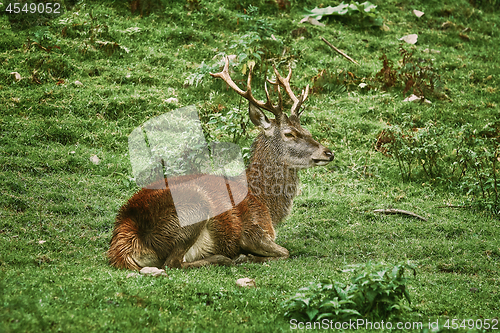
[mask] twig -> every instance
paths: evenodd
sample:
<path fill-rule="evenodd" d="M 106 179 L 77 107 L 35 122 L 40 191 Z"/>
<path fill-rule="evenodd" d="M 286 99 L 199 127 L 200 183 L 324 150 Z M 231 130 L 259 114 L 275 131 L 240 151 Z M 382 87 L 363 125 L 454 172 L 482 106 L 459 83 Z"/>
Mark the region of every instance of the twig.
<path fill-rule="evenodd" d="M 470 208 L 470 206 L 465 206 L 449 205 L 445 205 L 443 206 L 438 206 L 435 208 Z"/>
<path fill-rule="evenodd" d="M 357 62 L 346 54 L 339 49 L 334 46 L 324 38 L 322 37 L 320 37 L 325 43 L 333 49 L 344 57 L 348 60 L 358 65 L 359 67 L 359 63 Z"/>
<path fill-rule="evenodd" d="M 424 221 L 427 221 L 427 219 L 412 212 L 398 209 L 378 209 L 373 211 L 376 213 L 389 214 L 400 214 L 412 216 L 420 219 Z"/>

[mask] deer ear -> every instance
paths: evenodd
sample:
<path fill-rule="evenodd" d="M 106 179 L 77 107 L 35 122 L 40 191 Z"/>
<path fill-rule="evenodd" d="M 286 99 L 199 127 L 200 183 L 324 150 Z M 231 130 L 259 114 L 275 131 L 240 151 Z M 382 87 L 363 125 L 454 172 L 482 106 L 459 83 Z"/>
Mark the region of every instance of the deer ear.
<path fill-rule="evenodd" d="M 251 120 L 254 125 L 260 127 L 265 130 L 270 128 L 271 127 L 271 123 L 264 113 L 255 105 L 251 102 L 249 102 L 249 115 Z"/>

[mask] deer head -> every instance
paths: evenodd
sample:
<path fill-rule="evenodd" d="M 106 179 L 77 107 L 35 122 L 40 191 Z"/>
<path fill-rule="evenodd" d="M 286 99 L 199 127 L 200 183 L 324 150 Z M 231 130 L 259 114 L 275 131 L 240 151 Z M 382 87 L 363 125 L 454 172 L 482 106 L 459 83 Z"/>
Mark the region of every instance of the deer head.
<path fill-rule="evenodd" d="M 273 158 L 276 162 L 285 164 L 288 168 L 300 169 L 327 164 L 334 159 L 334 154 L 328 149 L 313 139 L 311 133 L 300 125 L 301 107 L 308 96 L 309 86 L 307 86 L 297 98 L 290 86 L 290 82 L 292 71 L 291 67 L 286 78 L 282 77 L 273 64 L 273 68 L 277 80 L 273 82 L 267 79 L 265 84 L 266 102 L 256 99 L 251 93 L 252 67 L 249 71 L 246 92 L 239 88 L 231 78 L 228 70 L 230 61 L 226 57 L 223 71 L 211 75 L 222 79 L 234 90 L 240 95 L 249 101 L 249 115 L 252 122 L 261 130 L 261 135 L 256 139 L 253 160 L 259 163 L 270 163 L 269 159 Z M 289 117 L 283 111 L 283 100 L 280 88 L 283 88 L 293 103 Z M 272 103 L 266 83 L 276 86 L 278 91 L 278 105 Z M 262 110 L 270 111 L 276 118 L 269 119 Z M 261 157 L 262 150 L 269 149 L 271 156 Z"/>

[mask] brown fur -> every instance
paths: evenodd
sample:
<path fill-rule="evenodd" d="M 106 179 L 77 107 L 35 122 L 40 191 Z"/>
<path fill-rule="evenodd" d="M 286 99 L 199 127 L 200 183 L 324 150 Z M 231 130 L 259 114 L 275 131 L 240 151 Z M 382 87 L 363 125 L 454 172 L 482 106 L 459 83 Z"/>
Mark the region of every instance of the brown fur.
<path fill-rule="evenodd" d="M 275 233 L 270 215 L 266 207 L 261 203 L 250 193 L 237 205 L 213 218 L 181 228 L 170 192 L 170 188 L 180 186 L 187 181 L 202 177 L 196 175 L 178 177 L 167 183 L 168 189 L 143 189 L 136 193 L 120 210 L 116 220 L 108 256 L 112 265 L 120 268 L 139 269 L 145 266 L 140 264 L 138 258 L 142 258 L 151 266 L 161 267 L 165 264 L 170 267 L 183 267 L 183 256 L 196 241 L 203 227 L 207 230 L 214 243 L 213 249 L 204 256 L 220 255 L 233 259 L 241 254 L 250 253 L 247 243 L 253 243 L 264 237 L 274 241 Z M 221 182 L 214 181 L 217 176 L 204 176 L 192 192 L 200 192 L 215 205 L 225 199 L 221 196 L 227 194 L 227 187 L 213 185 Z M 229 181 L 232 197 L 236 199 L 246 190 L 237 180 Z M 188 205 L 194 201 L 201 202 L 200 200 L 189 200 Z M 197 212 L 196 207 L 192 207 L 193 213 Z M 230 263 L 223 260 L 221 264 Z"/>

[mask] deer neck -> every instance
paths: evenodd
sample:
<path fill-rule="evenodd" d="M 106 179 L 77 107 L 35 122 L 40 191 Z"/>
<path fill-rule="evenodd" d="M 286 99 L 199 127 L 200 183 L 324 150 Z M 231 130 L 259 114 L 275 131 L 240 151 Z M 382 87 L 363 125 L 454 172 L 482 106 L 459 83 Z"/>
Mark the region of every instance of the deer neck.
<path fill-rule="evenodd" d="M 280 223 L 289 213 L 292 207 L 293 199 L 296 195 L 298 191 L 299 181 L 297 169 L 289 167 L 282 158 L 283 152 L 276 148 L 272 143 L 272 138 L 268 138 L 261 134 L 256 139 L 252 147 L 252 156 L 248 167 L 246 171 L 248 188 L 249 192 L 259 199 L 268 208 L 274 225 Z"/>

